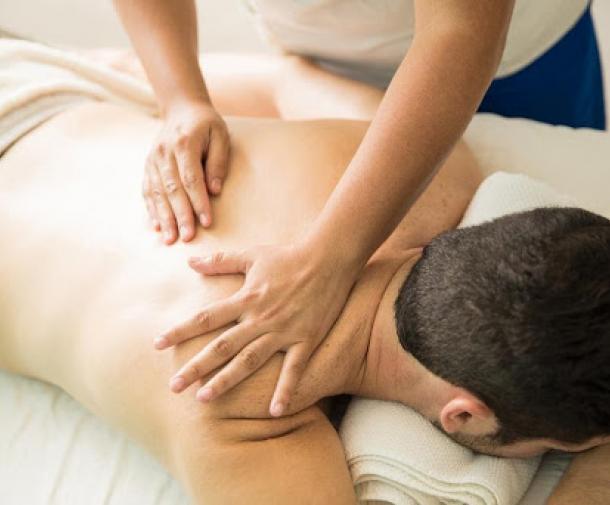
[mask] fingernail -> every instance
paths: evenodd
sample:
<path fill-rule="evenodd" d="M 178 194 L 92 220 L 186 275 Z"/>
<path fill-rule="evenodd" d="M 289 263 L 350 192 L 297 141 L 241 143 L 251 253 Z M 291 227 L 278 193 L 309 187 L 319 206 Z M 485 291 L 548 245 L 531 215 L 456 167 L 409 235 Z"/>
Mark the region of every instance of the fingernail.
<path fill-rule="evenodd" d="M 162 336 L 158 337 L 157 336 L 154 340 L 154 345 L 157 349 L 161 349 L 165 347 L 168 343 L 167 338 Z"/>
<path fill-rule="evenodd" d="M 183 240 L 188 236 L 189 232 L 189 231 L 186 225 L 181 225 L 180 228 L 180 235 Z"/>
<path fill-rule="evenodd" d="M 153 229 L 158 231 L 160 228 L 160 224 L 157 220 L 153 220 L 152 223 L 152 225 Z"/>
<path fill-rule="evenodd" d="M 282 414 L 284 410 L 284 405 L 280 402 L 274 402 L 271 407 L 270 410 L 270 414 L 274 417 L 280 417 Z"/>
<path fill-rule="evenodd" d="M 179 392 L 184 387 L 185 381 L 183 377 L 178 376 L 171 379 L 170 384 L 170 389 L 174 392 Z"/>
<path fill-rule="evenodd" d="M 211 184 L 211 188 L 215 193 L 219 193 L 221 189 L 222 185 L 222 182 L 220 178 L 217 178 L 213 179 Z"/>
<path fill-rule="evenodd" d="M 165 242 L 171 242 L 172 238 L 172 233 L 169 231 L 165 231 L 163 235 L 164 237 Z"/>
<path fill-rule="evenodd" d="M 210 222 L 210 221 L 207 215 L 203 213 L 202 212 L 199 216 L 200 221 L 202 225 L 202 226 L 206 227 L 209 226 Z"/>
<path fill-rule="evenodd" d="M 198 391 L 196 396 L 199 401 L 201 401 L 205 402 L 211 400 L 213 393 L 212 389 L 209 387 L 204 387 Z"/>
<path fill-rule="evenodd" d="M 192 266 L 199 266 L 201 263 L 201 261 L 199 257 L 191 257 L 188 259 L 188 263 Z"/>

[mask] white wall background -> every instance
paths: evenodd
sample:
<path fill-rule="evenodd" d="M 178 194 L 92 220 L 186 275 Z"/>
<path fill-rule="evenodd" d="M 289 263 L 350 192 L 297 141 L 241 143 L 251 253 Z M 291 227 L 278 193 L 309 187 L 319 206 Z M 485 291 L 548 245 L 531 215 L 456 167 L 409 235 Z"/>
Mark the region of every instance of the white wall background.
<path fill-rule="evenodd" d="M 124 46 L 128 44 L 128 40 L 114 12 L 111 0 L 0 0 L 0 28 L 10 32 L 44 41 L 85 47 L 108 46 Z M 200 45 L 203 50 L 217 51 L 222 50 L 255 51 L 264 50 L 244 1 L 240 0 L 197 0 L 200 31 Z"/>
<path fill-rule="evenodd" d="M 111 0 L 0 0 L 0 29 L 43 41 L 86 47 L 105 46 L 124 46 L 129 42 L 114 14 Z M 203 51 L 265 51 L 264 45 L 259 39 L 251 18 L 243 0 L 198 0 L 198 14 L 200 30 L 200 46 Z M 606 106 L 610 112 L 610 0 L 594 0 L 593 5 L 594 16 L 606 71 Z"/>

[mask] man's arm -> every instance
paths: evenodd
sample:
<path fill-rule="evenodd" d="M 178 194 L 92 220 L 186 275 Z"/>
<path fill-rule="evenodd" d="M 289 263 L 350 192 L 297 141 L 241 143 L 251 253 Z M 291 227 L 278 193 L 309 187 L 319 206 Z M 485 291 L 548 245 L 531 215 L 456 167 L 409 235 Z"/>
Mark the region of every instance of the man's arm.
<path fill-rule="evenodd" d="M 610 443 L 577 455 L 548 501 L 548 505 L 607 505 L 610 501 Z"/>
<path fill-rule="evenodd" d="M 337 118 L 371 120 L 383 96 L 383 91 L 375 87 L 334 74 L 321 68 L 302 57 L 290 55 L 246 53 L 206 53 L 199 57 L 210 98 L 219 112 L 224 115 L 262 117 L 280 117 L 284 119 L 308 119 Z M 140 79 L 147 80 L 146 73 L 133 51 L 121 49 L 94 49 L 81 51 L 84 56 Z"/>

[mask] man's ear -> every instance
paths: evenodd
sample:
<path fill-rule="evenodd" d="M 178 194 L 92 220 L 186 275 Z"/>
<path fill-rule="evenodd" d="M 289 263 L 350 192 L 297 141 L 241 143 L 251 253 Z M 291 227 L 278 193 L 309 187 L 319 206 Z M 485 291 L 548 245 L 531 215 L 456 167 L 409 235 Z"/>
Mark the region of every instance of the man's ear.
<path fill-rule="evenodd" d="M 480 436 L 494 434 L 498 429 L 498 424 L 494 414 L 482 401 L 467 391 L 461 388 L 456 388 L 455 393 L 452 397 L 442 408 L 439 415 L 439 420 L 444 430 L 448 433 L 456 433 L 458 432 L 474 436 Z"/>

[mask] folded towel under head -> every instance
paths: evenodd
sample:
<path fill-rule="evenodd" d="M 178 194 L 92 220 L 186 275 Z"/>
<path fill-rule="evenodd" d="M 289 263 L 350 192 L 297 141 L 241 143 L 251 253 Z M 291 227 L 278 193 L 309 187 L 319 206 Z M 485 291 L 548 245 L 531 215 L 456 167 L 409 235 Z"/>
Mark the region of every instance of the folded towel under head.
<path fill-rule="evenodd" d="M 352 402 L 341 425 L 341 433 L 358 497 L 361 502 L 368 503 L 376 502 L 403 505 L 437 505 L 441 504 L 506 505 L 517 503 L 527 488 L 538 466 L 538 458 L 525 460 L 500 458 L 475 454 L 451 440 L 415 411 L 397 403 L 365 399 L 357 399 Z"/>

